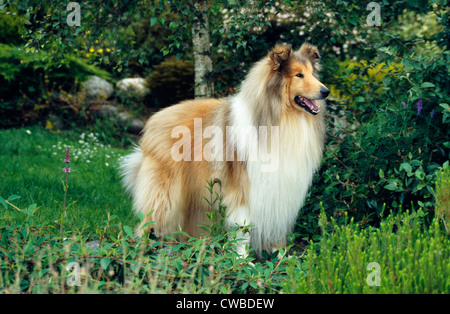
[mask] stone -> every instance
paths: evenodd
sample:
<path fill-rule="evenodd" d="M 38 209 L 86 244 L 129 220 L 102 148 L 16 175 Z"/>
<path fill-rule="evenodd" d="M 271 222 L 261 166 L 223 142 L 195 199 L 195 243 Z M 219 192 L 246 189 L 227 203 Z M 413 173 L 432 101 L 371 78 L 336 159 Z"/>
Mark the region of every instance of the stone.
<path fill-rule="evenodd" d="M 94 241 L 88 242 L 87 245 L 92 249 L 94 253 L 98 253 L 100 250 L 100 241 L 96 240 Z"/>
<path fill-rule="evenodd" d="M 125 122 L 132 118 L 132 115 L 129 113 L 125 111 L 121 112 L 117 115 L 117 117 L 120 121 Z"/>
<path fill-rule="evenodd" d="M 114 117 L 117 115 L 118 111 L 117 107 L 113 106 L 114 105 L 104 104 L 106 105 L 102 105 L 97 109 L 96 114 L 97 116 L 102 118 L 107 117 Z"/>
<path fill-rule="evenodd" d="M 133 134 L 138 134 L 142 131 L 145 126 L 145 122 L 141 120 L 136 118 L 131 121 L 127 129 L 127 131 Z"/>
<path fill-rule="evenodd" d="M 141 97 L 146 95 L 150 93 L 150 91 L 148 87 L 147 88 L 146 80 L 143 78 L 136 77 L 138 78 L 125 78 L 117 82 L 116 86 L 117 90 L 125 93 L 129 96 L 136 96 Z"/>
<path fill-rule="evenodd" d="M 114 89 L 112 84 L 111 84 L 105 80 L 97 76 L 91 76 L 88 80 L 82 83 L 82 87 L 83 87 L 88 97 L 108 99 L 113 93 Z"/>

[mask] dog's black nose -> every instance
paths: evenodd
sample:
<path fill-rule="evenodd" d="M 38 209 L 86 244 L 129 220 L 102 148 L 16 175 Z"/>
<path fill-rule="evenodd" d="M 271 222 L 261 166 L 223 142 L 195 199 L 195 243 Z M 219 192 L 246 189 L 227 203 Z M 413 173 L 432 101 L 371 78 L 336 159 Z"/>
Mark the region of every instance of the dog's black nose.
<path fill-rule="evenodd" d="M 323 87 L 320 91 L 321 94 L 324 99 L 327 98 L 330 93 L 330 92 L 327 88 Z"/>

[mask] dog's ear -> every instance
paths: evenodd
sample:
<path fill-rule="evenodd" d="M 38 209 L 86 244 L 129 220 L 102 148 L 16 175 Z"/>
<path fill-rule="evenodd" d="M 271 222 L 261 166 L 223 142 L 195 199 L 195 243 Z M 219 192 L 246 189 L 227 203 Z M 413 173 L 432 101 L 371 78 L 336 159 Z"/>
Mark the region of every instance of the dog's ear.
<path fill-rule="evenodd" d="M 320 69 L 319 58 L 320 60 L 320 55 L 317 47 L 308 43 L 305 43 L 300 47 L 299 52 L 307 58 L 308 58 L 313 66 L 314 70 L 317 71 Z"/>
<path fill-rule="evenodd" d="M 270 57 L 272 68 L 275 71 L 280 71 L 283 66 L 288 60 L 291 54 L 292 48 L 290 45 L 276 45 L 274 49 L 270 52 Z"/>

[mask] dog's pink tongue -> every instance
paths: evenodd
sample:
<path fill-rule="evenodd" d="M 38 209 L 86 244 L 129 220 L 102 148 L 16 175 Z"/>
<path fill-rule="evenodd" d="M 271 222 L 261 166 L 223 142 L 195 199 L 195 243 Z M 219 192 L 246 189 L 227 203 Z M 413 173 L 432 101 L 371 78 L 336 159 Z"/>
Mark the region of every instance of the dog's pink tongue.
<path fill-rule="evenodd" d="M 311 100 L 305 97 L 304 98 L 304 102 L 310 109 L 314 111 L 318 111 L 319 109 L 319 107 Z"/>

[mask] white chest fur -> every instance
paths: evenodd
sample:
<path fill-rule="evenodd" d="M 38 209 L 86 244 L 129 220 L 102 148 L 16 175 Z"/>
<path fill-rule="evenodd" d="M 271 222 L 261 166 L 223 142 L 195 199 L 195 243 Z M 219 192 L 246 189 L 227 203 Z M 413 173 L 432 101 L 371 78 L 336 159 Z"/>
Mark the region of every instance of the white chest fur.
<path fill-rule="evenodd" d="M 262 142 L 255 146 L 255 138 L 246 134 L 242 134 L 236 138 L 237 149 L 246 149 L 245 155 L 248 157 L 247 168 L 250 184 L 250 198 L 248 208 L 240 208 L 234 215 L 240 222 L 245 221 L 245 225 L 254 225 L 251 231 L 250 246 L 262 249 L 284 246 L 286 237 L 292 230 L 298 213 L 304 201 L 313 178 L 313 174 L 319 168 L 322 152 L 322 137 L 317 128 L 314 128 L 304 116 L 299 116 L 282 119 L 278 131 L 278 136 L 273 136 L 268 150 L 274 149 L 278 152 L 269 152 L 271 166 L 267 168 L 267 157 L 265 162 L 258 148 Z M 251 120 L 244 104 L 235 101 L 232 106 L 234 121 L 237 125 L 243 126 Z"/>

